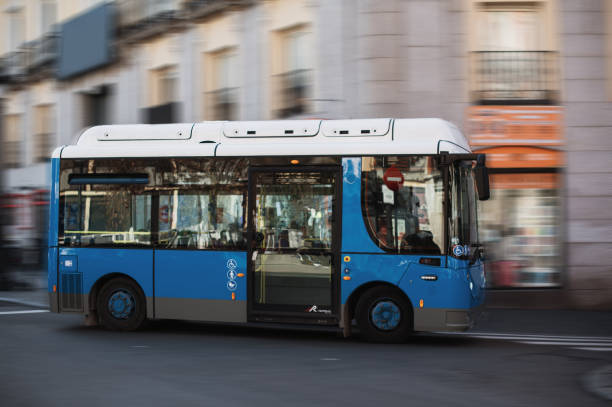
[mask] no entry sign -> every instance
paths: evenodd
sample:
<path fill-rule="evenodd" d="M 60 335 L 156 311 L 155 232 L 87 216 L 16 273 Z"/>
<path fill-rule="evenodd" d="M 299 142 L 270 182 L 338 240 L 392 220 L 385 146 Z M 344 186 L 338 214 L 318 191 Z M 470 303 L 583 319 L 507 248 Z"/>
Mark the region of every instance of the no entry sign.
<path fill-rule="evenodd" d="M 383 180 L 386 186 L 390 189 L 397 192 L 404 182 L 404 178 L 400 170 L 394 165 L 385 171 L 383 176 Z"/>

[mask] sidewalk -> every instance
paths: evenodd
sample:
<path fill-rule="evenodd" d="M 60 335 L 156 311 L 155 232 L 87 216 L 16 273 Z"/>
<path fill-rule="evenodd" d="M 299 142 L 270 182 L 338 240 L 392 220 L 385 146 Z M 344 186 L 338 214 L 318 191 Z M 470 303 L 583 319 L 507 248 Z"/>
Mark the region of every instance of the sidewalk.
<path fill-rule="evenodd" d="M 0 285 L 0 301 L 8 302 L 38 308 L 48 308 L 49 300 L 47 286 L 47 276 L 46 272 L 40 271 L 13 271 L 6 274 Z"/>

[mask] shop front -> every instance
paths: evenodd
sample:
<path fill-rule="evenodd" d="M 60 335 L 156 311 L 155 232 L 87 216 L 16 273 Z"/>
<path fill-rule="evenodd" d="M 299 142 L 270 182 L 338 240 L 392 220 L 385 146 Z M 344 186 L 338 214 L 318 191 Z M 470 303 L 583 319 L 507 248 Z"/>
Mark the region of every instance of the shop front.
<path fill-rule="evenodd" d="M 561 182 L 561 171 L 563 167 L 561 108 L 554 106 L 471 106 L 468 112 L 468 134 L 473 151 L 487 154 L 487 165 L 490 169 L 491 200 L 481 202 L 479 225 L 487 260 L 487 280 L 489 288 L 541 288 L 560 287 L 562 283 L 563 254 Z"/>

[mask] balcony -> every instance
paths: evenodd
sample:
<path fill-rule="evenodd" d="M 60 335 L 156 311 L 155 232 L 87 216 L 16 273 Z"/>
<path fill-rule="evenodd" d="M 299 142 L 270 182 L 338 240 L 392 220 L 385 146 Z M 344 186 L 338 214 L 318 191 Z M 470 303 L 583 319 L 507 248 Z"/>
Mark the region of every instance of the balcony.
<path fill-rule="evenodd" d="M 130 26 L 135 24 L 139 24 L 145 21 L 150 20 L 173 18 L 180 8 L 180 3 L 176 0 L 121 0 L 117 2 L 119 10 L 119 26 Z"/>
<path fill-rule="evenodd" d="M 477 51 L 470 54 L 471 79 L 471 96 L 474 103 L 481 105 L 547 105 L 559 103 L 559 89 L 560 83 L 558 63 L 559 63 L 558 53 L 553 51 Z"/>
<path fill-rule="evenodd" d="M 29 71 L 40 67 L 54 64 L 58 56 L 59 33 L 55 32 L 50 32 L 37 40 L 27 44 L 29 52 L 29 57 L 27 62 Z"/>

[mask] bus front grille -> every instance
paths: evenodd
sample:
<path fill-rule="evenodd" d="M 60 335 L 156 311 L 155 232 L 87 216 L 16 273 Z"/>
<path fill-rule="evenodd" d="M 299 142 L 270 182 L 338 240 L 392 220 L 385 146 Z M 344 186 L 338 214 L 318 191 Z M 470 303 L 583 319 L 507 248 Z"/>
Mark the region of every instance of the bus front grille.
<path fill-rule="evenodd" d="M 82 280 L 82 273 L 61 273 L 61 280 L 60 309 L 63 311 L 83 311 Z"/>

